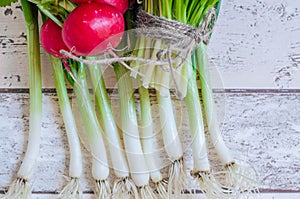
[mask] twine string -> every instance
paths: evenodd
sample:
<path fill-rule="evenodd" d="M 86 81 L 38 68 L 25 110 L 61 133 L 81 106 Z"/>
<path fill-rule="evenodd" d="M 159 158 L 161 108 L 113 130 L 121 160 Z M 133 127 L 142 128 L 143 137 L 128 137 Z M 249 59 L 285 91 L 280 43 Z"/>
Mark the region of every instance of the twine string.
<path fill-rule="evenodd" d="M 174 77 L 174 70 L 176 70 L 183 66 L 193 51 L 201 42 L 208 43 L 211 34 L 216 21 L 216 12 L 214 7 L 210 9 L 205 16 L 201 24 L 196 28 L 188 24 L 182 23 L 178 21 L 152 15 L 148 13 L 141 8 L 138 9 L 136 24 L 137 28 L 135 32 L 149 39 L 160 40 L 165 44 L 166 48 L 159 50 L 156 55 L 156 60 L 148 58 L 144 58 L 135 56 L 127 56 L 121 57 L 112 56 L 99 60 L 90 60 L 79 57 L 70 52 L 61 49 L 60 53 L 71 59 L 88 65 L 91 64 L 101 64 L 110 65 L 114 63 L 121 63 L 134 61 L 161 67 L 166 73 L 170 71 L 176 87 L 176 81 Z M 126 64 L 127 68 L 133 72 L 142 76 L 139 72 L 130 67 Z"/>
<path fill-rule="evenodd" d="M 161 50 L 157 53 L 157 57 L 159 61 L 164 61 L 168 60 L 167 51 L 170 50 L 174 53 L 177 52 L 175 55 L 175 59 L 181 58 L 181 62 L 174 68 L 176 69 L 180 68 L 193 51 L 201 42 L 208 43 L 211 34 L 216 20 L 216 12 L 214 8 L 210 9 L 205 16 L 203 22 L 196 28 L 188 24 L 182 23 L 178 21 L 152 15 L 140 8 L 138 12 L 136 25 L 138 26 L 137 32 L 145 37 L 163 41 L 167 43 L 170 47 Z"/>

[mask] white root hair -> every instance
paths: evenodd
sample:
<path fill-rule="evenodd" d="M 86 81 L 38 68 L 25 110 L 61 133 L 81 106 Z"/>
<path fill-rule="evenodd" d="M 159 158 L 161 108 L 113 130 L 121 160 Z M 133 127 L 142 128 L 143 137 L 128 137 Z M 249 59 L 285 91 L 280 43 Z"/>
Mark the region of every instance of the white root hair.
<path fill-rule="evenodd" d="M 244 199 L 255 198 L 259 192 L 258 187 L 258 180 L 254 180 L 253 177 L 258 176 L 254 168 L 250 168 L 243 165 L 239 165 L 234 162 L 226 165 L 226 170 L 214 173 L 207 171 L 192 172 L 192 176 L 198 180 L 201 189 L 206 195 L 210 199 Z M 223 181 L 225 176 L 225 183 L 220 183 L 217 181 L 219 180 Z M 218 176 L 218 180 L 216 180 L 217 175 Z"/>
<path fill-rule="evenodd" d="M 139 189 L 140 199 L 157 199 L 157 198 L 152 189 L 149 185 L 144 185 L 146 186 L 139 187 Z"/>
<path fill-rule="evenodd" d="M 13 181 L 8 190 L 2 198 L 3 199 L 21 199 L 19 198 L 26 199 L 32 199 L 32 189 L 28 184 L 27 180 L 24 179 L 20 177 Z"/>
<path fill-rule="evenodd" d="M 111 196 L 111 191 L 109 183 L 107 180 L 96 180 L 95 187 L 95 195 L 96 197 L 94 198 L 101 199 L 109 199 Z"/>
<path fill-rule="evenodd" d="M 160 197 L 158 198 L 165 199 L 169 199 L 169 197 L 166 187 L 168 186 L 168 182 L 166 180 L 162 180 L 160 181 L 155 183 L 155 187 L 158 195 Z"/>
<path fill-rule="evenodd" d="M 231 187 L 243 195 L 249 195 L 259 193 L 259 188 L 258 190 L 259 184 L 259 178 L 255 168 L 248 164 L 244 163 L 239 163 L 233 162 L 231 163 L 226 165 L 225 167 L 227 171 L 226 174 L 226 186 Z"/>
<path fill-rule="evenodd" d="M 138 199 L 138 192 L 136 187 L 132 180 L 128 177 L 123 177 L 125 178 L 118 178 L 114 183 L 113 189 L 112 192 L 112 199 L 118 199 L 122 198 L 127 199 L 134 197 L 132 198 Z"/>
<path fill-rule="evenodd" d="M 71 178 L 68 183 L 63 189 L 60 193 L 59 198 L 64 199 L 81 199 L 83 196 L 79 180 L 79 178 Z"/>
<path fill-rule="evenodd" d="M 179 158 L 181 159 L 176 160 L 170 165 L 169 172 L 169 180 L 168 187 L 169 197 L 172 198 L 176 198 L 180 197 L 181 193 L 187 186 L 186 178 L 186 174 L 184 166 L 183 158 Z"/>
<path fill-rule="evenodd" d="M 225 199 L 232 198 L 230 199 L 237 198 L 233 195 L 232 194 L 232 190 L 226 188 L 220 184 L 218 183 L 213 174 L 209 171 L 200 171 L 196 172 L 194 170 L 191 174 L 198 182 L 202 192 L 210 199 Z"/>

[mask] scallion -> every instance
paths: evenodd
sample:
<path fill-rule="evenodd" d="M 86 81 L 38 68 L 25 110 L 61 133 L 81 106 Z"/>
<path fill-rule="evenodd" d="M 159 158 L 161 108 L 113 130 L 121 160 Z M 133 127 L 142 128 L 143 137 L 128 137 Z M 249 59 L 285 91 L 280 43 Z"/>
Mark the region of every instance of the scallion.
<path fill-rule="evenodd" d="M 27 33 L 28 59 L 29 70 L 30 88 L 30 106 L 29 129 L 29 133 L 27 149 L 23 160 L 20 168 L 17 174 L 17 178 L 10 186 L 7 192 L 3 198 L 5 199 L 20 198 L 27 199 L 31 198 L 31 188 L 28 184 L 34 172 L 40 149 L 41 137 L 40 139 L 42 120 L 42 88 L 40 54 L 39 37 L 38 14 L 38 10 L 36 6 L 26 0 L 21 0 L 21 4 L 25 20 Z"/>

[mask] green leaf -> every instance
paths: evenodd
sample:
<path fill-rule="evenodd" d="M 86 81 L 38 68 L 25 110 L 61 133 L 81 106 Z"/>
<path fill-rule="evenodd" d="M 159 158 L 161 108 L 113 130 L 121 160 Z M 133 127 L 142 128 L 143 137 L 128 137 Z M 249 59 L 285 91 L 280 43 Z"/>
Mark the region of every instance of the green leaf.
<path fill-rule="evenodd" d="M 18 1 L 19 0 L 1 0 L 0 3 L 0 7 L 10 6 L 12 2 L 13 3 L 14 3 Z"/>

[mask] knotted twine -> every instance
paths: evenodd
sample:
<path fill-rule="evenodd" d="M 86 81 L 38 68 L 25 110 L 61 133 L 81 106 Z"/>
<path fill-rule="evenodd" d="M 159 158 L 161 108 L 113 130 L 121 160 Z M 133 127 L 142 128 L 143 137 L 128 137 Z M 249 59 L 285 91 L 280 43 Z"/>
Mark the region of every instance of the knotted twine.
<path fill-rule="evenodd" d="M 202 23 L 197 27 L 192 26 L 181 22 L 163 17 L 155 16 L 148 13 L 141 8 L 139 8 L 138 11 L 136 25 L 138 29 L 138 32 L 148 38 L 159 39 L 163 40 L 172 45 L 187 44 L 191 42 L 195 44 L 191 48 L 196 48 L 201 42 L 208 43 L 211 34 L 216 20 L 216 13 L 215 8 L 211 8 L 206 14 L 204 18 Z M 186 46 L 182 46 L 182 48 Z"/>
<path fill-rule="evenodd" d="M 208 43 L 211 34 L 216 20 L 216 13 L 214 8 L 211 8 L 206 14 L 204 18 L 202 23 L 196 28 L 190 25 L 173 20 L 162 17 L 152 15 L 140 8 L 138 11 L 137 20 L 136 24 L 138 28 L 137 32 L 147 38 L 151 38 L 157 40 L 163 40 L 167 47 L 156 54 L 158 61 L 164 61 L 168 62 L 168 68 L 166 68 L 162 65 L 162 69 L 167 72 L 170 72 L 175 86 L 176 92 L 177 97 L 181 99 L 184 97 L 180 90 L 179 91 L 179 86 L 175 76 L 174 69 L 177 69 L 183 66 L 186 61 L 191 55 L 192 52 L 201 42 Z M 179 63 L 174 63 L 179 60 Z"/>
<path fill-rule="evenodd" d="M 211 34 L 216 20 L 216 13 L 215 8 L 211 8 L 207 13 L 204 18 L 202 23 L 196 28 L 188 24 L 185 24 L 178 21 L 169 19 L 162 17 L 152 15 L 141 9 L 138 9 L 137 20 L 136 24 L 138 29 L 137 28 L 137 32 L 143 35 L 148 38 L 159 39 L 164 41 L 169 44 L 172 49 L 176 50 L 190 52 L 194 50 L 201 42 L 208 43 Z M 98 64 L 110 64 L 118 62 L 129 61 L 135 61 L 154 64 L 163 65 L 167 63 L 166 61 L 161 61 L 163 57 L 162 53 L 166 53 L 166 49 L 161 51 L 157 54 L 158 60 L 146 59 L 132 56 L 107 58 L 100 60 L 87 60 L 74 56 L 72 52 L 68 52 L 62 49 L 60 52 L 70 58 L 87 64 L 92 64 L 96 62 Z"/>
<path fill-rule="evenodd" d="M 156 56 L 158 60 L 133 56 L 119 57 L 107 57 L 103 59 L 93 60 L 84 59 L 62 49 L 60 53 L 74 60 L 88 65 L 91 64 L 99 64 L 110 65 L 117 62 L 122 64 L 130 70 L 141 76 L 144 75 L 137 71 L 125 64 L 126 61 L 135 61 L 162 67 L 166 71 L 171 73 L 177 92 L 179 92 L 177 83 L 175 80 L 175 76 L 173 68 L 177 69 L 181 67 L 191 55 L 192 52 L 201 42 L 208 43 L 216 21 L 216 13 L 215 8 L 211 8 L 206 14 L 202 22 L 197 28 L 190 25 L 174 20 L 168 19 L 164 17 L 155 16 L 148 13 L 141 8 L 138 9 L 136 25 L 138 27 L 135 31 L 147 38 L 158 40 L 162 40 L 166 44 L 166 48 L 159 51 Z M 179 61 L 179 63 L 174 66 L 175 61 Z M 168 68 L 165 67 L 167 64 Z"/>

